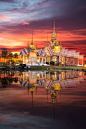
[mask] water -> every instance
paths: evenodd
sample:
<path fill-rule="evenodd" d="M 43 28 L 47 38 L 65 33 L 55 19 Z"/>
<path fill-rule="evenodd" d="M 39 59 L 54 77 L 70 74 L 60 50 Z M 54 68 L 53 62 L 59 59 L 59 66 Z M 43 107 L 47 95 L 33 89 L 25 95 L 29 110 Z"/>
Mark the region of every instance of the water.
<path fill-rule="evenodd" d="M 4 72 L 6 71 L 1 71 L 0 76 L 0 129 L 4 128 L 9 129 L 7 128 L 15 129 L 13 128 L 23 129 L 21 128 L 29 129 L 27 128 L 36 129 L 49 129 L 53 128 L 57 129 L 78 129 L 80 128 L 85 129 L 86 127 L 85 121 L 86 113 L 86 73 L 82 71 L 63 71 L 51 72 L 31 71 L 26 72 L 14 71 L 10 71 Z"/>

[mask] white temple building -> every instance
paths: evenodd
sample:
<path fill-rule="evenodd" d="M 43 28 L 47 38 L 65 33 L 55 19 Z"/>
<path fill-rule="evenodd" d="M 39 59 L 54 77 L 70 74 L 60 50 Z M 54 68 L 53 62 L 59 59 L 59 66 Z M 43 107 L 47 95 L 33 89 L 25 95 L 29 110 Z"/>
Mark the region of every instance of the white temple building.
<path fill-rule="evenodd" d="M 47 41 L 47 44 L 44 49 L 39 49 L 38 51 L 37 46 L 35 47 L 33 43 L 33 32 L 32 35 L 32 41 L 30 47 L 29 44 L 27 50 L 25 47 L 24 49 L 20 51 L 20 57 L 22 61 L 23 64 L 30 65 L 41 65 L 50 64 L 48 65 L 53 64 L 59 66 L 59 65 L 62 66 L 83 66 L 83 58 L 85 57 L 82 55 L 80 55 L 80 52 L 76 52 L 76 50 L 70 51 L 67 49 L 62 47 L 61 42 L 60 40 L 60 43 L 59 43 L 56 36 L 55 27 L 55 19 L 54 21 L 54 25 L 53 30 L 52 37 L 50 41 L 50 42 L 49 46 Z M 79 64 L 79 60 L 82 60 L 81 63 L 82 61 L 82 64 Z"/>

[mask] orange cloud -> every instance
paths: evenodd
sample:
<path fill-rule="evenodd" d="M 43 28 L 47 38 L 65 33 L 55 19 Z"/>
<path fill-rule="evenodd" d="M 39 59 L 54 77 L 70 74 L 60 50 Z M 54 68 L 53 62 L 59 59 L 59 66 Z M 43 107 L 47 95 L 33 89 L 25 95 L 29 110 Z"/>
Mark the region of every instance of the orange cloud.
<path fill-rule="evenodd" d="M 27 22 L 23 22 L 22 25 L 29 25 L 31 23 Z"/>

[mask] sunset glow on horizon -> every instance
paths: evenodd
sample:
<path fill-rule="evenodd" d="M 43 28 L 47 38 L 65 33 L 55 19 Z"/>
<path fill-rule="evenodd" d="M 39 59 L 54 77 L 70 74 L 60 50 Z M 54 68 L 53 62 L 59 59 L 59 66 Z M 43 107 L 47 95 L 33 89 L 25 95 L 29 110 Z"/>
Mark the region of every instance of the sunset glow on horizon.
<path fill-rule="evenodd" d="M 49 45 L 52 36 L 53 28 L 54 14 L 55 16 L 55 21 L 57 37 L 57 38 L 60 43 L 60 35 L 61 37 L 62 46 L 69 49 L 70 50 L 74 50 L 79 51 L 82 56 L 83 53 L 86 60 L 86 13 L 85 15 L 86 9 L 86 2 L 85 0 L 79 1 L 81 0 L 73 0 L 75 1 L 67 0 L 36 0 L 30 1 L 32 0 L 21 0 L 23 1 L 17 0 L 0 0 L 0 52 L 3 48 L 7 48 L 7 49 L 12 51 L 13 52 L 18 52 L 25 47 L 27 48 L 28 44 L 31 44 L 32 36 L 32 28 L 33 30 L 33 42 L 35 46 L 37 42 L 37 47 L 39 48 L 43 48 L 46 46 L 47 40 L 47 34 L 48 36 L 48 43 Z"/>

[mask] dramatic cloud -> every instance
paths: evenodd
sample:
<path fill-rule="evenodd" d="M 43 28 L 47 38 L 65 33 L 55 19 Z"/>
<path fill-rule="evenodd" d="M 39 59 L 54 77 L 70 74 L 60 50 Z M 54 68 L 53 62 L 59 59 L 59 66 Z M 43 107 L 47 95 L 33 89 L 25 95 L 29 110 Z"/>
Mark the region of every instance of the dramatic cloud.
<path fill-rule="evenodd" d="M 53 20 L 55 15 L 56 31 L 58 40 L 60 40 L 60 34 L 63 47 L 67 47 L 71 50 L 72 49 L 76 49 L 76 51 L 79 51 L 86 56 L 85 47 L 86 49 L 86 4 L 86 0 L 60 0 L 13 0 L 0 0 L 0 38 L 2 38 L 3 40 L 0 39 L 0 41 L 1 49 L 3 45 L 4 46 L 10 49 L 10 45 L 12 45 L 16 51 L 17 51 L 24 47 L 28 47 L 27 46 L 28 39 L 30 43 L 31 42 L 32 34 L 32 30 L 33 28 L 34 39 L 34 43 L 35 45 L 37 41 L 38 47 L 39 48 L 44 48 L 46 44 L 47 38 L 47 33 L 49 42 L 52 36 L 53 26 Z M 15 47 L 18 46 L 18 48 Z"/>

